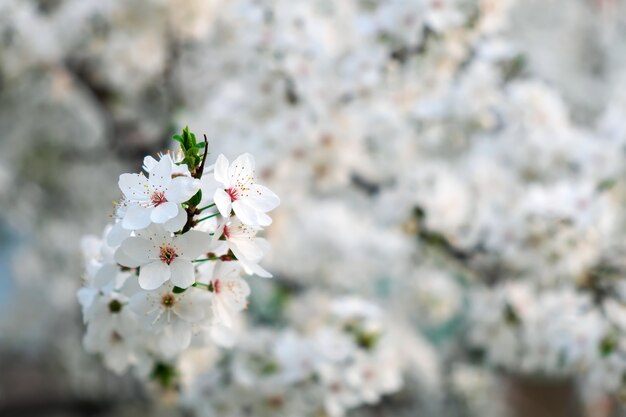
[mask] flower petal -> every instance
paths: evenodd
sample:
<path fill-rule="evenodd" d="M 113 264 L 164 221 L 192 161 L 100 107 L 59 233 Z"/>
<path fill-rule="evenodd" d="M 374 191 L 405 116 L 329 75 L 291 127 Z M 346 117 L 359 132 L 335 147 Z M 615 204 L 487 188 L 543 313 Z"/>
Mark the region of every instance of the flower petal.
<path fill-rule="evenodd" d="M 260 277 L 267 278 L 272 278 L 272 274 L 260 266 L 258 263 L 245 260 L 240 260 L 241 265 L 246 273 L 246 274 L 251 275 L 256 275 Z"/>
<path fill-rule="evenodd" d="M 191 323 L 196 322 L 204 318 L 204 311 L 203 306 L 201 302 L 193 302 L 196 300 L 187 300 L 186 296 L 174 304 L 173 309 L 174 313 L 178 315 L 182 319 L 186 321 Z"/>
<path fill-rule="evenodd" d="M 223 184 L 224 188 L 228 188 L 231 186 L 228 173 L 229 163 L 228 159 L 221 153 L 218 157 L 214 166 L 214 176 L 215 180 Z"/>
<path fill-rule="evenodd" d="M 169 266 L 160 261 L 155 261 L 140 267 L 139 284 L 143 290 L 153 290 L 160 287 L 165 282 L 170 279 L 171 273 Z"/>
<path fill-rule="evenodd" d="M 211 326 L 210 333 L 211 339 L 218 345 L 225 348 L 232 348 L 236 344 L 237 340 L 237 333 L 232 329 L 228 327 L 224 326 L 220 324 L 215 324 Z"/>
<path fill-rule="evenodd" d="M 179 204 L 187 201 L 193 197 L 197 193 L 201 186 L 201 181 L 194 178 L 183 176 L 179 176 L 172 179 L 165 193 L 167 200 L 172 202 L 179 203 Z"/>
<path fill-rule="evenodd" d="M 232 206 L 231 204 L 231 200 L 229 196 L 225 191 L 225 190 L 220 188 L 216 190 L 213 198 L 216 205 L 221 215 L 229 218 Z"/>
<path fill-rule="evenodd" d="M 139 237 L 130 237 L 121 244 L 120 248 L 125 254 L 133 260 L 137 261 L 139 265 L 145 264 L 158 257 L 159 250 L 156 244 L 152 241 Z"/>
<path fill-rule="evenodd" d="M 196 230 L 192 230 L 182 235 L 177 236 L 174 243 L 179 250 L 182 257 L 189 260 L 193 260 L 197 258 L 201 255 L 207 253 L 211 247 L 213 238 L 210 234 Z"/>
<path fill-rule="evenodd" d="M 165 154 L 153 168 L 150 173 L 149 180 L 149 184 L 154 188 L 164 191 L 166 186 L 170 183 L 172 179 L 171 176 L 173 168 L 173 163 L 169 154 Z"/>
<path fill-rule="evenodd" d="M 138 174 L 130 174 L 128 173 L 120 175 L 118 183 L 120 189 L 126 198 L 131 201 L 144 201 L 150 199 L 150 193 L 148 187 L 148 180 L 145 176 Z"/>
<path fill-rule="evenodd" d="M 201 180 L 202 199 L 198 207 L 203 207 L 213 203 L 212 199 L 215 193 L 218 188 L 223 188 L 221 184 L 216 181 L 213 174 L 204 174 Z"/>
<path fill-rule="evenodd" d="M 153 208 L 148 208 L 137 204 L 130 204 L 127 209 L 124 217 L 122 221 L 122 227 L 128 230 L 138 230 L 146 228 L 150 223 L 150 213 Z"/>
<path fill-rule="evenodd" d="M 232 311 L 242 311 L 247 305 L 247 298 L 250 293 L 250 288 L 247 282 L 243 279 L 239 278 L 224 280 L 221 287 L 225 289 L 221 296 L 225 298 L 225 302 Z"/>
<path fill-rule="evenodd" d="M 191 286 L 195 281 L 195 276 L 194 267 L 191 261 L 183 259 L 178 258 L 173 261 L 170 265 L 171 276 L 170 279 L 173 284 L 181 288 L 187 288 Z"/>
<path fill-rule="evenodd" d="M 114 254 L 114 258 L 115 262 L 122 266 L 130 268 L 138 267 L 143 263 L 129 256 L 119 247 Z"/>
<path fill-rule="evenodd" d="M 256 212 L 257 218 L 257 222 L 259 226 L 267 226 L 271 225 L 272 221 L 272 218 L 266 214 L 262 212 Z"/>
<path fill-rule="evenodd" d="M 268 188 L 264 186 L 258 184 L 254 184 L 249 187 L 248 195 L 245 199 L 247 204 L 251 207 L 259 211 L 263 212 L 267 212 L 274 209 L 280 204 L 280 200 L 278 196 Z"/>
<path fill-rule="evenodd" d="M 183 228 L 187 221 L 187 212 L 179 208 L 177 216 L 169 220 L 163 224 L 165 230 L 173 233 L 177 232 Z"/>
<path fill-rule="evenodd" d="M 109 246 L 114 247 L 119 246 L 124 240 L 130 236 L 131 231 L 126 229 L 122 227 L 122 223 L 123 222 L 119 221 L 113 225 L 107 235 L 106 241 Z"/>
<path fill-rule="evenodd" d="M 160 336 L 158 343 L 161 352 L 166 358 L 170 358 L 176 356 L 190 345 L 191 341 L 191 327 L 189 323 L 181 320 L 178 320 L 164 328 L 163 332 Z"/>
<path fill-rule="evenodd" d="M 239 186 L 249 184 L 254 181 L 254 176 L 255 162 L 253 156 L 246 152 L 235 159 L 230 166 L 228 174 L 230 179 L 231 186 Z"/>
<path fill-rule="evenodd" d="M 236 255 L 238 259 L 242 258 L 251 261 L 257 262 L 263 257 L 264 253 L 261 247 L 256 244 L 255 239 L 250 239 L 246 237 L 241 238 L 228 240 L 231 245 L 231 248 Z"/>
<path fill-rule="evenodd" d="M 152 222 L 161 224 L 166 222 L 171 219 L 176 217 L 180 209 L 177 203 L 168 201 L 157 206 L 153 208 L 149 218 Z"/>
<path fill-rule="evenodd" d="M 154 301 L 150 295 L 150 294 L 143 291 L 138 292 L 131 297 L 129 303 L 131 310 L 138 314 L 142 319 L 155 308 Z"/>
<path fill-rule="evenodd" d="M 249 205 L 245 204 L 245 200 L 237 200 L 232 203 L 233 210 L 239 219 L 242 223 L 251 226 L 258 226 L 258 223 L 256 211 L 251 207 Z"/>
<path fill-rule="evenodd" d="M 150 156 L 146 156 L 143 161 L 143 165 L 142 168 L 148 173 L 154 169 L 158 162 L 154 157 Z"/>

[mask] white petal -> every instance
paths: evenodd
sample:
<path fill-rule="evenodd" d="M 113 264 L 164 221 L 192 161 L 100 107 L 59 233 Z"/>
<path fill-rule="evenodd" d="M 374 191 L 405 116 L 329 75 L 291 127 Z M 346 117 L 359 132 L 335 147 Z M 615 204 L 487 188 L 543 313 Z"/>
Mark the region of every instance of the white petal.
<path fill-rule="evenodd" d="M 212 304 L 213 322 L 216 324 L 222 324 L 228 327 L 232 327 L 232 317 L 234 314 L 224 303 L 221 297 L 213 297 L 211 300 Z"/>
<path fill-rule="evenodd" d="M 118 346 L 116 345 L 107 350 L 104 356 L 104 361 L 107 368 L 111 370 L 118 375 L 121 375 L 129 366 L 131 357 L 130 353 L 125 346 Z"/>
<path fill-rule="evenodd" d="M 260 277 L 267 278 L 272 278 L 272 274 L 260 266 L 258 263 L 245 260 L 239 259 L 239 261 L 245 272 L 249 275 L 256 275 Z"/>
<path fill-rule="evenodd" d="M 170 279 L 173 284 L 181 288 L 187 288 L 191 286 L 195 281 L 195 276 L 194 267 L 191 261 L 179 258 L 174 260 L 170 265 L 171 275 Z"/>
<path fill-rule="evenodd" d="M 239 187 L 240 185 L 249 184 L 254 180 L 255 161 L 251 154 L 245 153 L 236 158 L 229 167 L 229 175 L 231 186 L 235 186 Z"/>
<path fill-rule="evenodd" d="M 216 190 L 219 188 L 223 188 L 223 186 L 216 181 L 214 176 L 211 172 L 211 174 L 205 174 L 201 179 L 202 200 L 199 206 L 202 207 L 212 204 L 214 200 L 212 200 Z"/>
<path fill-rule="evenodd" d="M 187 201 L 193 197 L 197 193 L 201 186 L 200 180 L 194 178 L 183 176 L 179 176 L 172 179 L 165 194 L 167 200 L 172 202 L 179 203 L 179 204 Z"/>
<path fill-rule="evenodd" d="M 280 200 L 278 196 L 266 187 L 258 184 L 252 184 L 248 192 L 248 197 L 245 198 L 247 204 L 253 208 L 259 211 L 263 212 L 267 212 L 274 209 L 280 204 Z"/>
<path fill-rule="evenodd" d="M 130 257 L 119 247 L 114 254 L 114 261 L 120 265 L 130 268 L 134 268 L 140 266 L 142 262 Z"/>
<path fill-rule="evenodd" d="M 257 222 L 259 226 L 267 226 L 271 225 L 272 221 L 271 217 L 266 214 L 262 212 L 256 212 L 257 218 Z"/>
<path fill-rule="evenodd" d="M 188 347 L 189 347 L 191 340 L 191 328 L 190 324 L 184 321 L 178 320 L 168 326 L 159 341 L 159 346 L 162 352 L 165 357 L 171 357 L 175 356 Z"/>
<path fill-rule="evenodd" d="M 183 228 L 187 221 L 187 212 L 181 208 L 179 208 L 177 216 L 169 220 L 163 224 L 164 229 L 170 232 L 174 233 L 179 231 Z"/>
<path fill-rule="evenodd" d="M 158 243 L 139 237 L 130 237 L 121 244 L 120 248 L 127 256 L 136 261 L 141 265 L 157 258 L 158 256 L 159 250 L 157 246 Z"/>
<path fill-rule="evenodd" d="M 242 223 L 251 226 L 258 226 L 257 215 L 255 210 L 249 206 L 245 204 L 245 202 L 241 200 L 237 200 L 232 203 L 233 210 Z"/>
<path fill-rule="evenodd" d="M 83 309 L 84 310 L 88 309 L 92 304 L 96 295 L 98 294 L 98 290 L 95 288 L 87 287 L 83 287 L 78 290 L 77 295 L 78 300 Z"/>
<path fill-rule="evenodd" d="M 151 222 L 162 224 L 175 217 L 176 217 L 180 208 L 176 203 L 168 201 L 168 202 L 163 203 L 158 206 L 153 208 L 150 217 Z"/>
<path fill-rule="evenodd" d="M 124 240 L 130 236 L 131 231 L 123 228 L 121 220 L 112 226 L 107 236 L 107 245 L 114 247 L 119 246 Z"/>
<path fill-rule="evenodd" d="M 150 312 L 155 309 L 155 304 L 151 298 L 149 293 L 143 291 L 137 293 L 133 295 L 130 299 L 129 305 L 131 309 L 141 317 L 145 318 L 146 314 Z"/>
<path fill-rule="evenodd" d="M 252 261 L 257 261 L 261 259 L 264 254 L 263 250 L 256 244 L 255 239 L 249 239 L 245 237 L 244 238 L 234 239 L 228 240 L 231 244 L 231 248 L 235 253 L 239 260 L 241 258 Z"/>
<path fill-rule="evenodd" d="M 230 261 L 216 261 L 217 265 L 213 276 L 220 279 L 241 279 L 241 267 L 238 262 Z"/>
<path fill-rule="evenodd" d="M 98 271 L 95 275 L 94 280 L 94 285 L 98 288 L 102 288 L 113 281 L 117 276 L 119 271 L 117 266 L 112 264 L 104 264 Z"/>
<path fill-rule="evenodd" d="M 146 156 L 143 161 L 143 169 L 148 173 L 154 169 L 158 162 L 157 161 L 154 157 L 150 156 Z"/>
<path fill-rule="evenodd" d="M 138 230 L 146 228 L 150 223 L 150 214 L 152 209 L 141 206 L 137 204 L 130 204 L 127 209 L 124 217 L 122 221 L 122 227 L 128 230 Z"/>
<path fill-rule="evenodd" d="M 170 279 L 171 274 L 170 267 L 159 260 L 147 264 L 141 267 L 139 277 L 139 284 L 143 290 L 153 290 L 160 287 L 165 282 Z"/>
<path fill-rule="evenodd" d="M 147 188 L 148 181 L 145 176 L 138 174 L 127 174 L 129 173 L 120 175 L 118 183 L 120 189 L 126 198 L 131 201 L 144 201 L 150 199 L 150 193 L 148 187 Z"/>
<path fill-rule="evenodd" d="M 204 311 L 202 303 L 198 302 L 192 302 L 183 298 L 179 301 L 175 303 L 173 307 L 173 311 L 182 319 L 191 323 L 196 322 L 204 318 Z"/>
<path fill-rule="evenodd" d="M 214 176 L 215 180 L 223 184 L 224 188 L 228 188 L 231 186 L 228 174 L 229 162 L 227 158 L 222 154 L 220 154 L 217 159 L 214 168 Z"/>
<path fill-rule="evenodd" d="M 215 324 L 211 326 L 210 333 L 211 339 L 218 345 L 225 348 L 232 348 L 236 344 L 237 340 L 237 333 L 230 328 L 219 324 Z"/>
<path fill-rule="evenodd" d="M 170 183 L 172 179 L 171 176 L 173 167 L 173 163 L 170 156 L 166 153 L 161 159 L 153 168 L 150 173 L 149 180 L 149 184 L 153 187 L 164 191 L 166 185 Z"/>
<path fill-rule="evenodd" d="M 240 311 L 247 306 L 247 298 L 250 293 L 250 288 L 248 284 L 244 279 L 238 278 L 234 279 L 230 279 L 222 281 L 222 287 L 224 292 L 222 295 L 225 299 L 229 307 L 234 311 Z"/>
<path fill-rule="evenodd" d="M 216 205 L 221 215 L 225 217 L 230 217 L 231 207 L 232 209 L 230 196 L 225 192 L 225 190 L 220 188 L 215 191 L 213 198 Z"/>
<path fill-rule="evenodd" d="M 201 255 L 207 253 L 211 247 L 212 241 L 213 239 L 211 235 L 207 233 L 195 230 L 192 230 L 175 238 L 175 242 L 174 243 L 181 253 L 181 256 L 186 259 L 193 260 L 197 258 Z"/>

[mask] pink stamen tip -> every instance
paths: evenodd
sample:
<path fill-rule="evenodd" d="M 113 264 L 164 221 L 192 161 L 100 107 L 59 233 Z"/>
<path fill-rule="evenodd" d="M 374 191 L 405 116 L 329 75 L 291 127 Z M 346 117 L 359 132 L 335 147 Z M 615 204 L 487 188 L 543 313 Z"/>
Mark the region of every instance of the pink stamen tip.
<path fill-rule="evenodd" d="M 230 236 L 230 231 L 228 226 L 224 226 L 223 233 L 224 237 L 228 239 Z"/>
<path fill-rule="evenodd" d="M 213 292 L 216 294 L 220 292 L 220 281 L 219 279 L 215 279 L 213 282 Z"/>
<path fill-rule="evenodd" d="M 167 202 L 167 200 L 164 192 L 156 192 L 152 194 L 151 199 L 152 204 L 156 207 L 166 202 Z"/>
<path fill-rule="evenodd" d="M 232 188 L 228 188 L 226 191 L 232 202 L 236 201 L 239 197 L 239 193 L 237 189 L 230 187 Z"/>

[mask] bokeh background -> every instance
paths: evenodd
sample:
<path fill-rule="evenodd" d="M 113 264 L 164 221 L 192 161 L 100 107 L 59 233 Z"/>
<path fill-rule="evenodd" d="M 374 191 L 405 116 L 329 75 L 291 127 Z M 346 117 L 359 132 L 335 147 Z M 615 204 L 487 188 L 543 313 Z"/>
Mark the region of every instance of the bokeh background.
<path fill-rule="evenodd" d="M 119 173 L 140 171 L 142 156 L 171 148 L 171 135 L 187 125 L 198 135 L 208 134 L 212 155 L 251 152 L 257 159 L 257 175 L 283 199 L 266 234 L 273 247 L 265 266 L 275 274 L 273 282 L 250 278 L 253 291 L 243 338 L 260 327 L 280 331 L 292 327 L 290 305 L 305 297 L 323 301 L 350 294 L 379 305 L 393 331 L 404 382 L 396 392 L 346 411 L 353 416 L 616 416 L 624 414 L 621 404 L 626 366 L 626 222 L 626 3 L 620 0 L 231 0 L 0 0 L 0 416 L 213 416 L 207 407 L 182 405 L 128 374 L 119 376 L 105 370 L 97 356 L 85 353 L 81 341 L 84 330 L 76 297 L 83 272 L 80 236 L 99 233 L 112 216 Z M 269 407 L 220 414 L 309 416 L 283 407 L 283 399 Z M 285 388 L 284 399 L 299 396 Z"/>

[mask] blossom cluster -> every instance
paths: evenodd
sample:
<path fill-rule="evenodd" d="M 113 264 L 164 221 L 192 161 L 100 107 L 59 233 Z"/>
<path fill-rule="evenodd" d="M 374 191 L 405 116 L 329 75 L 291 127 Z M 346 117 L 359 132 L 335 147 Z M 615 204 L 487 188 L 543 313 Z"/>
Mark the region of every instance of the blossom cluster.
<path fill-rule="evenodd" d="M 197 143 L 194 134 L 185 129 L 182 134 L 173 137 L 180 145 L 179 152 L 162 154 L 158 159 L 148 156 L 144 159 L 143 172 L 122 174 L 118 179 L 123 198 L 116 204 L 115 223 L 107 226 L 101 238 L 89 236 L 82 239 L 86 265 L 83 287 L 78 293 L 87 329 L 84 339 L 85 348 L 90 352 L 100 354 L 108 368 L 120 374 L 132 365 L 142 377 L 157 377 L 164 364 L 173 361 L 193 344 L 217 343 L 226 346 L 232 344 L 236 315 L 246 307 L 250 288 L 243 275 L 272 276 L 258 264 L 268 250 L 267 241 L 256 235 L 273 220 L 266 214 L 279 205 L 279 198 L 269 189 L 257 183 L 254 159 L 250 154 L 243 154 L 231 162 L 223 155 L 219 155 L 214 165 L 205 165 L 208 154 L 207 141 Z"/>
<path fill-rule="evenodd" d="M 397 337 L 389 326 L 389 319 L 377 305 L 356 297 L 326 297 L 316 293 L 298 297 L 289 310 L 291 329 L 260 327 L 245 333 L 240 342 L 227 357 L 214 356 L 203 369 L 197 362 L 185 363 L 186 358 L 181 358 L 182 404 L 200 417 L 257 415 L 306 416 L 326 415 L 336 417 L 345 415 L 348 411 L 364 405 L 378 403 L 383 396 L 398 392 L 402 388 L 407 359 Z M 204 357 L 212 357 L 205 352 Z"/>

